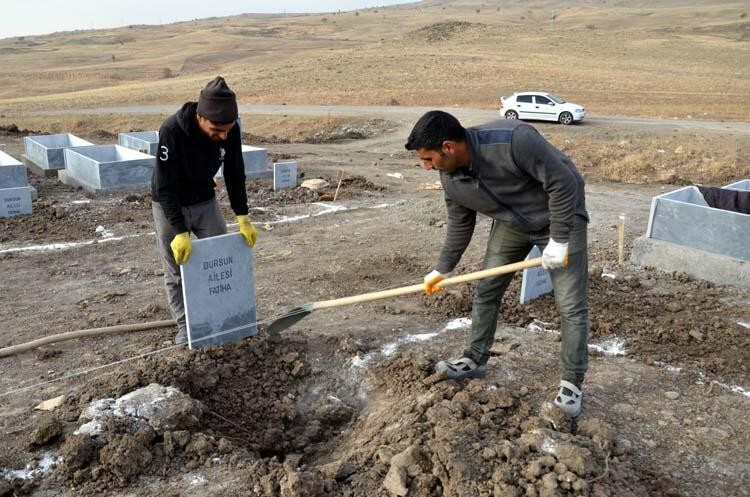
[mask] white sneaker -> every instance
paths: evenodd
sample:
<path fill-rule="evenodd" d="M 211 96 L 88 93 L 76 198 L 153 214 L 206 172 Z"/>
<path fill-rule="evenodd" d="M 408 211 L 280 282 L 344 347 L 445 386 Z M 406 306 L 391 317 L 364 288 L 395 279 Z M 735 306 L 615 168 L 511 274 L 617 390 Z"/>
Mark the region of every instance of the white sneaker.
<path fill-rule="evenodd" d="M 582 391 L 572 383 L 561 379 L 559 391 L 554 401 L 555 404 L 558 408 L 569 416 L 574 418 L 580 415 L 581 411 Z"/>
<path fill-rule="evenodd" d="M 471 359 L 463 356 L 462 358 L 438 362 L 435 366 L 435 372 L 445 372 L 448 379 L 478 378 L 483 377 L 486 373 L 486 365 L 478 365 Z"/>

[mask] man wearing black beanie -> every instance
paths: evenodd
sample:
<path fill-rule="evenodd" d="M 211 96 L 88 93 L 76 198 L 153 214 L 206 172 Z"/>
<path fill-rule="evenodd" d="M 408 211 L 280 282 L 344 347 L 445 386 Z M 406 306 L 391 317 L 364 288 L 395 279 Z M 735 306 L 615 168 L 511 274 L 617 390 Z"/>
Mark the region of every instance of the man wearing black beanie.
<path fill-rule="evenodd" d="M 200 239 L 227 233 L 227 227 L 216 199 L 214 177 L 219 169 L 223 167 L 223 175 L 231 207 L 236 215 L 239 228 L 249 247 L 254 247 L 258 232 L 249 220 L 240 130 L 236 123 L 238 116 L 236 97 L 223 78 L 218 76 L 207 84 L 200 94 L 198 102 L 186 102 L 176 114 L 166 119 L 159 132 L 159 146 L 152 181 L 152 210 L 156 229 L 158 246 L 163 260 L 166 287 L 171 311 L 178 325 L 179 331 L 175 339 L 176 344 L 187 342 L 186 321 L 179 264 L 187 263 L 191 252 L 190 232 Z"/>

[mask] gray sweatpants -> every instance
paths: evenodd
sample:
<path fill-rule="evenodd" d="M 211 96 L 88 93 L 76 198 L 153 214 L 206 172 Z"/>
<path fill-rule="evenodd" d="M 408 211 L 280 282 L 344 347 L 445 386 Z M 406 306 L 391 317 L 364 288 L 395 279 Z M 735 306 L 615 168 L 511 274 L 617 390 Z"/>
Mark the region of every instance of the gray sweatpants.
<path fill-rule="evenodd" d="M 587 222 L 585 218 L 576 215 L 569 236 L 569 254 L 567 267 L 550 271 L 557 309 L 561 317 L 561 337 L 560 370 L 562 379 L 576 383 L 582 381 L 588 366 L 588 353 L 587 346 L 589 326 L 589 313 L 587 293 L 588 273 L 587 244 Z M 472 331 L 464 355 L 479 364 L 486 364 L 490 355 L 489 350 L 494 341 L 501 300 L 514 274 L 509 274 L 480 280 L 475 291 L 472 312 Z M 484 269 L 522 261 L 535 244 L 543 251 L 549 240 L 549 232 L 529 233 L 519 232 L 502 223 L 494 222 L 490 233 L 483 264 Z"/>
<path fill-rule="evenodd" d="M 152 201 L 152 210 L 156 231 L 157 245 L 162 259 L 164 271 L 164 280 L 171 312 L 173 317 L 176 321 L 180 331 L 187 333 L 180 267 L 175 260 L 170 244 L 177 233 L 168 221 L 160 204 Z M 215 236 L 227 233 L 227 226 L 217 202 L 215 198 L 208 201 L 181 208 L 187 229 L 199 239 Z"/>

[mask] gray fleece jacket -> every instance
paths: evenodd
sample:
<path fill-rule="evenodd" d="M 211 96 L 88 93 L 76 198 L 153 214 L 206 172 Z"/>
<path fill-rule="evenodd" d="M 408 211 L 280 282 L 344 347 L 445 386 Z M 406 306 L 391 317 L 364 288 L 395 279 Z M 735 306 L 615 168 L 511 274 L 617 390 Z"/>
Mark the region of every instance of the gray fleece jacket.
<path fill-rule="evenodd" d="M 567 242 L 575 214 L 589 219 L 585 206 L 584 180 L 570 159 L 544 139 L 535 128 L 518 120 L 499 120 L 466 129 L 467 140 L 472 157 L 470 167 L 460 168 L 450 174 L 441 172 L 441 181 L 444 191 L 448 214 L 447 236 L 436 267 L 441 273 L 448 273 L 455 268 L 472 237 L 478 212 L 521 232 L 534 233 L 546 230 L 556 242 Z"/>

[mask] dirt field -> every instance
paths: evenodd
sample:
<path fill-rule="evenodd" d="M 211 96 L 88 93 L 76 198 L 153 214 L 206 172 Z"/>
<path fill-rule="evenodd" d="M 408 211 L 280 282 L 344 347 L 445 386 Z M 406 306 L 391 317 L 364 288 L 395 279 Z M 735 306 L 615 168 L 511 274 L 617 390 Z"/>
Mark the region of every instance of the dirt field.
<path fill-rule="evenodd" d="M 456 320 L 470 315 L 471 284 L 435 297 L 414 296 L 314 313 L 275 340 L 264 333 L 235 346 L 196 352 L 174 349 L 67 379 L 59 378 L 168 347 L 175 328 L 63 343 L 3 360 L 2 393 L 25 387 L 30 389 L 0 397 L 0 428 L 8 448 L 0 457 L 9 490 L 36 495 L 325 495 L 389 495 L 403 483 L 412 495 L 723 495 L 747 495 L 750 469 L 746 463 L 749 335 L 748 292 L 616 264 L 616 223 L 619 212 L 626 212 L 627 243 L 644 232 L 651 197 L 674 185 L 627 185 L 589 180 L 592 331 L 592 356 L 584 412 L 575 425 L 560 420 L 554 425 L 542 415 L 556 384 L 559 322 L 550 296 L 520 307 L 518 278 L 505 298 L 502 322 L 488 378 L 466 382 L 430 382 L 432 363 L 461 350 L 467 328 Z M 251 214 L 262 229 L 255 253 L 258 316 L 263 321 L 305 302 L 412 284 L 431 268 L 445 232 L 442 192 L 424 188 L 437 178 L 417 167 L 414 157 L 402 150 L 404 127 L 400 121 L 379 122 L 370 138 L 329 143 L 304 143 L 326 129 L 325 120 L 309 120 L 307 134 L 292 125 L 296 143 L 268 143 L 272 156 L 297 159 L 304 177 L 334 179 L 339 168 L 348 172 L 337 203 L 348 210 L 333 211 L 304 189 L 275 194 L 265 182 L 248 182 Z M 92 196 L 45 177 L 31 176 L 40 198 L 32 216 L 1 220 L 0 263 L 3 275 L 0 347 L 64 331 L 169 318 L 152 231 L 148 193 Z M 175 386 L 204 404 L 199 422 L 165 433 L 119 425 L 107 426 L 105 440 L 94 446 L 72 433 L 82 424 L 78 415 L 92 400 L 119 396 L 154 382 Z M 630 127 L 536 125 L 561 143 L 628 136 Z M 484 219 L 458 271 L 478 270 L 488 223 Z M 23 480 L 6 471 L 45 465 L 45 456 L 62 459 L 46 476 Z M 67 401 L 52 414 L 30 410 L 37 402 L 64 394 Z M 5 150 L 17 157 L 22 153 L 21 134 L 4 133 Z M 53 243 L 71 244 L 56 250 L 30 247 Z M 288 223 L 276 221 L 299 214 L 312 216 Z M 742 135 L 718 135 L 717 140 L 743 139 Z M 231 216 L 224 193 L 219 193 L 226 215 Z M 263 126 L 248 132 L 267 136 Z"/>
<path fill-rule="evenodd" d="M 530 497 L 750 496 L 750 417 L 750 292 L 617 262 L 617 221 L 626 214 L 626 258 L 633 240 L 645 232 L 651 197 L 688 183 L 719 185 L 750 177 L 747 5 L 729 2 L 596 4 L 508 2 L 501 7 L 462 0 L 448 4 L 439 1 L 326 15 L 237 17 L 176 24 L 0 40 L 0 149 L 20 159 L 26 134 L 70 132 L 96 143 L 114 143 L 118 131 L 151 130 L 217 72 L 225 74 L 239 95 L 246 143 L 267 147 L 271 160 L 295 159 L 304 178 L 326 178 L 332 185 L 318 194 L 301 188 L 275 193 L 267 180 L 247 182 L 251 216 L 261 232 L 253 256 L 260 335 L 233 345 L 194 351 L 172 346 L 176 327 L 64 342 L 0 360 L 0 496 L 311 496 Z M 467 126 L 496 118 L 496 99 L 524 87 L 547 88 L 587 105 L 591 118 L 577 126 L 533 123 L 550 141 L 570 155 L 586 178 L 590 254 L 591 356 L 582 416 L 573 423 L 547 408 L 558 383 L 559 320 L 550 295 L 520 306 L 520 274 L 507 292 L 487 378 L 468 381 L 435 381 L 432 364 L 461 352 L 467 334 L 473 285 L 458 286 L 432 297 L 415 295 L 315 312 L 277 338 L 267 335 L 264 324 L 300 304 L 418 283 L 432 268 L 445 235 L 445 209 L 435 173 L 424 171 L 402 145 L 411 126 L 426 108 L 450 108 Z M 147 191 L 93 195 L 45 176 L 29 175 L 39 197 L 30 216 L 0 219 L 0 348 L 67 331 L 169 319 Z M 112 405 L 153 382 L 183 392 L 169 422 L 155 422 L 146 411 L 131 416 L 96 419 L 89 407 Z M 457 274 L 479 269 L 490 222 L 482 218 Z M 63 395 L 65 401 L 51 413 L 32 409 L 37 403 Z M 347 171 L 335 205 L 330 201 L 338 171 Z M 100 433 L 94 437 L 74 433 L 89 419 Z M 233 218 L 224 190 L 217 194 L 228 221 Z"/>

